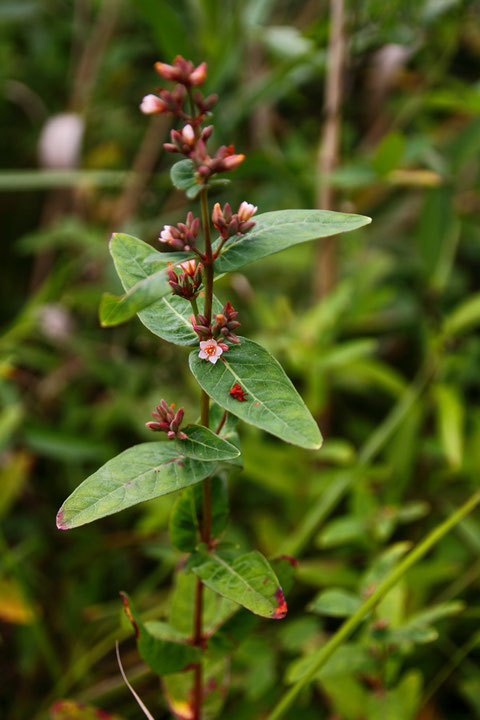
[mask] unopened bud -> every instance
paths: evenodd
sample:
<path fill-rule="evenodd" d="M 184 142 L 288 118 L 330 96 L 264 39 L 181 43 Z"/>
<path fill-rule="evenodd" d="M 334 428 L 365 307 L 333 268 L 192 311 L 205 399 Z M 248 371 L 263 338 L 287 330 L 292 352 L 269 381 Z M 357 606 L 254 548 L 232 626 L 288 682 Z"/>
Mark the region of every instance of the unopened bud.
<path fill-rule="evenodd" d="M 207 70 L 207 62 L 202 62 L 194 71 L 190 73 L 189 78 L 190 84 L 194 86 L 198 86 L 204 83 L 206 78 Z"/>
<path fill-rule="evenodd" d="M 140 107 L 141 112 L 145 114 L 150 114 L 163 113 L 168 112 L 168 108 L 165 102 L 157 96 L 152 94 L 147 94 L 142 100 Z"/>

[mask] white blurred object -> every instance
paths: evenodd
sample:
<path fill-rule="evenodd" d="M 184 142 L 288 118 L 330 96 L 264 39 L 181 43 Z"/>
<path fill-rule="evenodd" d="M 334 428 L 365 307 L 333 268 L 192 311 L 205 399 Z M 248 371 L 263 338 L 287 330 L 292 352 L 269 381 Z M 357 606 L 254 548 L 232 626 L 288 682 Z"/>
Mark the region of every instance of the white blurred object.
<path fill-rule="evenodd" d="M 77 167 L 79 163 L 82 142 L 84 131 L 84 122 L 82 117 L 75 113 L 62 113 L 51 117 L 45 123 L 40 136 L 38 150 L 40 163 L 42 167 L 54 169 L 72 169 Z"/>

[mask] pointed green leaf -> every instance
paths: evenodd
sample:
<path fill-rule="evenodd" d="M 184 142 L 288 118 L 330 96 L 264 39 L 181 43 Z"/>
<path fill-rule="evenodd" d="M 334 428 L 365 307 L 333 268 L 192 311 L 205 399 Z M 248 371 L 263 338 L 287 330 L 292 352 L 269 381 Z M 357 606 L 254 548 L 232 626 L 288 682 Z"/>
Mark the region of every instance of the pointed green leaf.
<path fill-rule="evenodd" d="M 183 552 L 193 552 L 199 543 L 199 528 L 201 524 L 201 513 L 203 505 L 203 487 L 199 484 L 183 490 L 177 499 L 171 513 L 169 526 L 170 538 L 172 545 Z M 213 537 L 218 538 L 225 528 L 228 517 L 228 499 L 226 483 L 220 477 L 211 477 L 211 520 Z"/>
<path fill-rule="evenodd" d="M 106 292 L 102 297 L 99 312 L 100 322 L 103 327 L 108 327 L 120 324 L 128 320 L 143 309 L 151 305 L 157 301 L 163 296 L 171 293 L 171 288 L 168 282 L 168 276 L 165 270 L 160 271 L 140 281 L 126 293 L 120 296 L 116 296 Z"/>
<path fill-rule="evenodd" d="M 282 589 L 274 572 L 267 560 L 256 550 L 232 559 L 218 553 L 197 553 L 191 557 L 193 571 L 202 581 L 208 587 L 224 597 L 241 605 L 255 614 L 272 619 L 282 619 L 286 614 L 287 608 Z"/>
<path fill-rule="evenodd" d="M 360 228 L 370 223 L 372 219 L 365 216 L 322 210 L 282 210 L 262 214 L 253 218 L 257 222 L 252 230 L 245 235 L 233 237 L 225 246 L 219 258 L 215 262 L 215 269 L 217 273 L 231 272 L 253 262 L 297 244 L 342 233 Z"/>
<path fill-rule="evenodd" d="M 238 457 L 241 453 L 235 446 L 223 439 L 207 428 L 201 425 L 190 424 L 181 430 L 188 436 L 185 440 L 176 439 L 176 445 L 179 452 L 184 455 L 191 458 L 204 461 L 226 461 Z"/>
<path fill-rule="evenodd" d="M 192 372 L 202 388 L 220 405 L 243 420 L 265 430 L 287 442 L 309 449 L 318 449 L 321 445 L 322 439 L 318 426 L 291 382 L 276 359 L 260 345 L 245 338 L 240 338 L 242 344 L 232 346 L 215 365 L 199 358 L 197 349 L 191 353 L 189 360 Z M 247 395 L 247 401 L 240 402 L 230 395 L 230 389 L 238 382 Z"/>
<path fill-rule="evenodd" d="M 126 593 L 121 592 L 126 614 L 133 626 L 137 641 L 137 647 L 141 658 L 151 669 L 155 674 L 164 675 L 184 671 L 200 660 L 200 649 L 184 643 L 161 639 L 151 634 L 143 623 L 130 598 Z"/>
<path fill-rule="evenodd" d="M 109 461 L 77 487 L 64 503 L 57 515 L 57 527 L 62 530 L 76 527 L 115 513 L 144 501 L 167 494 L 196 483 L 208 476 L 212 471 L 212 464 L 193 460 L 180 455 L 174 443 L 168 442 L 149 442 L 131 447 Z"/>
<path fill-rule="evenodd" d="M 110 251 L 113 258 L 117 273 L 125 290 L 128 291 L 139 282 L 166 267 L 167 263 L 177 264 L 184 261 L 190 257 L 188 253 L 167 253 L 153 252 L 153 247 L 134 237 L 119 233 L 113 235 L 110 245 Z M 138 316 L 142 323 L 153 333 L 161 338 L 178 345 L 190 345 L 198 343 L 198 338 L 194 332 L 189 318 L 193 312 L 190 302 L 181 297 L 168 294 L 139 312 Z M 214 296 L 213 303 L 213 310 L 216 314 L 221 311 L 222 305 Z"/>

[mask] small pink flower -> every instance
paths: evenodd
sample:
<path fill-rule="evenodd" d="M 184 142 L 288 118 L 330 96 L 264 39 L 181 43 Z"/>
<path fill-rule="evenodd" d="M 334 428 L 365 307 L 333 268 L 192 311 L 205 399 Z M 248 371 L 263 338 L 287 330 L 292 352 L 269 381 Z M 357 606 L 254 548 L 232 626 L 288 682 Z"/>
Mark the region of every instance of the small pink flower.
<path fill-rule="evenodd" d="M 152 94 L 147 94 L 142 100 L 140 107 L 141 112 L 145 114 L 152 114 L 165 112 L 167 109 L 165 102 L 156 96 Z"/>
<path fill-rule="evenodd" d="M 163 229 L 160 234 L 159 240 L 162 242 L 169 243 L 173 240 L 173 237 L 171 231 L 173 228 L 173 226 L 166 225 Z"/>
<path fill-rule="evenodd" d="M 245 222 L 249 220 L 256 212 L 258 208 L 252 204 L 245 201 L 243 201 L 240 206 L 238 212 L 238 217 L 241 222 Z"/>
<path fill-rule="evenodd" d="M 212 363 L 215 364 L 224 351 L 220 344 L 219 345 L 215 339 L 212 338 L 207 340 L 200 342 L 200 349 L 199 356 L 200 358 Z"/>
<path fill-rule="evenodd" d="M 193 277 L 195 274 L 197 267 L 195 258 L 184 262 L 179 265 L 180 268 L 184 271 L 187 276 Z"/>

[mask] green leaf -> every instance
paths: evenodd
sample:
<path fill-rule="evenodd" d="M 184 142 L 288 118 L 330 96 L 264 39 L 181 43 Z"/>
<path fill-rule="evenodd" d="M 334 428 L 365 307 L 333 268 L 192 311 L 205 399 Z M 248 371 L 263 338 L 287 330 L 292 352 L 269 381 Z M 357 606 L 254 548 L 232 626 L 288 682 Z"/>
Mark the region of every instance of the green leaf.
<path fill-rule="evenodd" d="M 225 461 L 236 458 L 240 455 L 240 452 L 235 446 L 223 439 L 207 428 L 201 425 L 190 424 L 181 430 L 187 435 L 187 440 L 176 439 L 176 445 L 179 452 L 184 455 L 191 458 L 204 461 Z"/>
<path fill-rule="evenodd" d="M 201 653 L 199 649 L 184 643 L 161 639 L 151 634 L 143 623 L 130 598 L 125 592 L 121 593 L 126 614 L 132 624 L 136 635 L 138 651 L 141 657 L 154 673 L 162 675 L 184 671 L 191 665 L 199 661 Z"/>
<path fill-rule="evenodd" d="M 464 435 L 465 413 L 463 400 L 455 387 L 442 383 L 440 383 L 433 387 L 433 396 L 436 404 L 438 435 L 449 465 L 451 469 L 458 470 L 461 466 L 463 461 L 464 447 Z"/>
<path fill-rule="evenodd" d="M 197 579 L 193 573 L 181 568 L 175 574 L 175 583 L 169 598 L 169 625 L 176 631 L 188 637 L 194 637 L 194 621 Z M 210 635 L 240 608 L 237 604 L 219 595 L 208 587 L 204 587 L 202 615 L 202 624 L 205 634 Z"/>
<path fill-rule="evenodd" d="M 82 483 L 66 500 L 57 514 L 57 528 L 62 529 L 70 529 L 115 513 L 144 501 L 170 493 L 201 481 L 212 472 L 212 464 L 193 460 L 180 455 L 174 443 L 166 442 L 149 442 L 131 447 L 109 461 Z"/>
<path fill-rule="evenodd" d="M 342 589 L 332 588 L 328 590 L 320 592 L 309 605 L 308 609 L 319 614 L 335 617 L 347 617 L 354 613 L 361 605 L 361 599 L 356 595 Z"/>
<path fill-rule="evenodd" d="M 274 571 L 285 594 L 288 594 L 292 587 L 296 573 L 298 564 L 296 559 L 288 555 L 282 555 L 270 560 L 271 567 Z"/>
<path fill-rule="evenodd" d="M 285 616 L 287 609 L 282 589 L 274 572 L 267 560 L 256 550 L 231 559 L 216 553 L 197 553 L 191 557 L 192 569 L 205 585 L 224 597 L 241 605 L 255 614 L 272 619 L 281 619 Z"/>
<path fill-rule="evenodd" d="M 110 246 L 110 251 L 113 258 L 117 273 L 125 290 L 129 290 L 142 280 L 152 275 L 170 262 L 175 265 L 189 258 L 189 253 L 165 253 L 153 252 L 153 248 L 145 242 L 131 236 L 123 234 L 113 234 Z M 198 337 L 194 332 L 189 318 L 193 312 L 190 302 L 181 297 L 170 294 L 163 297 L 138 313 L 139 319 L 152 333 L 167 341 L 184 346 L 198 343 Z M 223 306 L 214 296 L 213 301 L 213 312 L 219 313 Z"/>
<path fill-rule="evenodd" d="M 246 422 L 261 428 L 287 442 L 309 449 L 318 449 L 321 445 L 322 439 L 318 426 L 279 363 L 260 345 L 245 338 L 240 338 L 241 344 L 230 347 L 228 351 L 216 365 L 199 358 L 196 350 L 191 353 L 189 360 L 192 372 L 202 388 L 220 405 Z M 231 389 L 235 383 L 239 383 L 248 396 L 246 402 L 240 402 L 229 394 Z"/>
<path fill-rule="evenodd" d="M 102 297 L 99 310 L 100 323 L 104 327 L 108 327 L 118 325 L 132 318 L 136 313 L 158 301 L 162 296 L 171 293 L 171 288 L 168 282 L 168 276 L 165 270 L 161 270 L 139 282 L 123 295 L 116 296 L 106 292 Z"/>
<path fill-rule="evenodd" d="M 203 487 L 199 484 L 183 490 L 176 501 L 171 513 L 169 526 L 170 538 L 172 545 L 183 552 L 193 552 L 199 543 L 199 529 L 202 521 L 201 514 L 203 503 Z M 226 483 L 220 478 L 214 476 L 211 480 L 211 501 L 212 523 L 212 534 L 217 539 L 225 528 L 228 517 L 228 499 Z"/>
<path fill-rule="evenodd" d="M 188 159 L 185 159 L 174 164 L 170 170 L 170 174 L 173 185 L 178 189 L 186 192 L 188 198 L 193 199 L 197 196 L 202 189 L 203 185 L 198 184 L 195 177 L 194 166 L 192 160 Z"/>
<path fill-rule="evenodd" d="M 480 324 L 480 292 L 471 296 L 467 299 L 459 304 L 447 317 L 444 324 L 444 333 L 448 336 L 460 334 L 469 331 Z"/>
<path fill-rule="evenodd" d="M 252 631 L 256 629 L 259 623 L 259 618 L 242 608 L 237 610 L 234 615 L 225 622 L 213 635 L 209 640 L 209 653 L 223 655 L 232 653 L 241 641 L 245 639 Z"/>
<path fill-rule="evenodd" d="M 253 262 L 297 244 L 354 230 L 364 226 L 372 222 L 370 217 L 323 210 L 282 210 L 262 214 L 255 217 L 256 225 L 247 235 L 236 236 L 226 243 L 220 256 L 215 262 L 215 269 L 217 273 L 231 272 Z"/>

